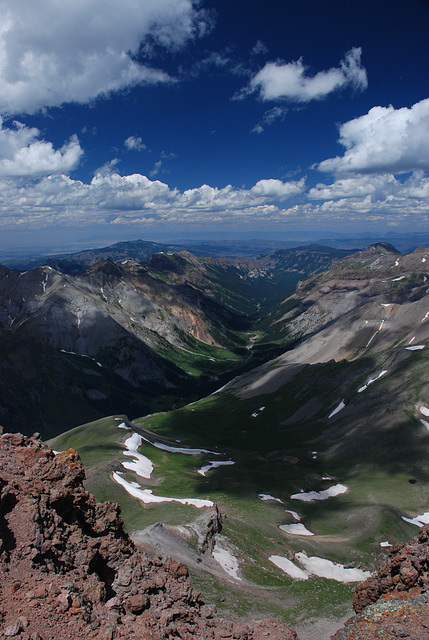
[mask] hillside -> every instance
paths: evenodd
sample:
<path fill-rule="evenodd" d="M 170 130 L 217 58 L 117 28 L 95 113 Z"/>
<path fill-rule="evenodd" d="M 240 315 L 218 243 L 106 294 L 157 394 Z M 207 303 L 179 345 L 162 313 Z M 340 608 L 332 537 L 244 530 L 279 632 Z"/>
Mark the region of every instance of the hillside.
<path fill-rule="evenodd" d="M 61 432 L 70 427 L 108 414 L 125 412 L 135 415 L 176 406 L 206 394 L 238 373 L 266 360 L 281 349 L 276 341 L 266 340 L 261 347 L 254 343 L 265 335 L 258 323 L 261 317 L 286 294 L 292 293 L 299 279 L 329 266 L 338 252 L 322 248 L 282 252 L 255 260 L 243 260 L 200 258 L 186 252 L 163 252 L 153 255 L 143 262 L 127 257 L 117 262 L 104 258 L 78 274 L 72 275 L 46 265 L 23 272 L 0 266 L 0 418 L 8 429 L 26 431 L 31 423 L 46 436 Z"/>
<path fill-rule="evenodd" d="M 170 546 L 192 562 L 192 539 L 185 536 L 184 522 L 191 532 L 198 508 L 183 499 L 216 501 L 226 516 L 220 544 L 229 559 L 222 576 L 210 562 L 193 568 L 201 584 L 208 585 L 220 608 L 229 609 L 222 601 L 226 580 L 234 593 L 234 613 L 242 615 L 251 610 L 278 615 L 301 630 L 302 620 L 347 616 L 352 584 L 380 562 L 390 545 L 409 539 L 427 516 L 427 498 L 429 486 L 429 409 L 427 351 L 429 326 L 427 248 L 402 257 L 391 247 L 383 244 L 336 261 L 329 270 L 300 282 L 295 292 L 266 318 L 267 331 L 282 333 L 290 348 L 278 357 L 238 377 L 208 397 L 171 412 L 150 415 L 131 422 L 122 416 L 83 426 L 55 440 L 55 448 L 76 447 L 88 469 L 88 486 L 101 498 L 112 496 L 123 504 L 126 525 L 139 540 L 161 552 Z M 140 453 L 153 467 L 126 466 L 124 455 L 133 457 Z M 168 529 L 148 528 L 148 523 L 165 522 Z M 104 447 L 95 448 L 104 436 Z"/>

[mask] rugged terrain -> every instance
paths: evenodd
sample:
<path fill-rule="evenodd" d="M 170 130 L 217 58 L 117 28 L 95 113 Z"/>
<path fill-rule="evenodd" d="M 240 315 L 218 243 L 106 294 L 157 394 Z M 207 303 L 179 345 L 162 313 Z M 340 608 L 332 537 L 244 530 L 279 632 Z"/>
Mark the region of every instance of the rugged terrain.
<path fill-rule="evenodd" d="M 53 446 L 58 450 L 72 446 L 78 449 L 88 470 L 87 486 L 102 500 L 110 496 L 122 503 L 127 528 L 162 552 L 176 539 L 175 552 L 192 560 L 193 541 L 189 534 L 196 517 L 196 507 L 179 501 L 184 497 L 215 501 L 226 516 L 222 533 L 224 547 L 234 568 L 224 568 L 224 578 L 205 562 L 192 569 L 200 583 L 208 586 L 211 596 L 224 611 L 232 606 L 225 602 L 225 591 L 234 590 L 234 613 L 239 616 L 256 609 L 262 614 L 280 615 L 300 630 L 305 622 L 313 621 L 313 631 L 323 615 L 339 619 L 346 614 L 353 583 L 380 564 L 390 545 L 408 540 L 425 520 L 429 482 L 429 409 L 427 353 L 429 325 L 427 249 L 423 247 L 405 257 L 384 243 L 335 262 L 329 270 L 300 282 L 295 292 L 265 318 L 265 332 L 277 332 L 290 347 L 282 355 L 232 380 L 214 394 L 171 412 L 161 412 L 130 421 L 121 415 L 81 426 L 56 439 Z M 152 470 L 144 476 L 124 463 L 132 453 L 128 439 L 134 434 L 142 439 L 134 451 L 152 462 Z M 147 528 L 158 522 L 165 523 L 164 530 Z"/>
<path fill-rule="evenodd" d="M 253 260 L 242 260 L 198 258 L 188 253 L 156 253 L 143 263 L 133 258 L 125 258 L 116 262 L 103 258 L 75 276 L 47 265 L 24 272 L 0 267 L 0 418 L 8 429 L 26 432 L 29 423 L 47 435 L 52 435 L 83 422 L 111 413 L 125 412 L 135 415 L 180 404 L 205 394 L 240 371 L 269 358 L 273 348 L 279 350 L 278 344 L 249 349 L 255 339 L 255 327 L 260 316 L 278 300 L 293 291 L 298 280 L 329 265 L 338 252 L 322 248 L 292 250 Z M 122 251 L 117 247 L 111 256 L 116 257 Z"/>
<path fill-rule="evenodd" d="M 217 619 L 213 610 L 189 584 L 187 569 L 180 563 L 158 557 L 150 559 L 137 549 L 124 531 L 119 506 L 111 501 L 99 505 L 83 487 L 84 470 L 79 458 L 73 450 L 56 455 L 36 437 L 26 438 L 19 434 L 0 435 L 0 596 L 0 636 L 25 640 L 58 640 L 92 638 L 107 640 L 118 637 L 159 639 L 168 637 L 189 640 L 193 638 L 260 640 L 267 638 L 293 640 L 297 637 L 294 631 L 273 620 L 239 624 Z"/>

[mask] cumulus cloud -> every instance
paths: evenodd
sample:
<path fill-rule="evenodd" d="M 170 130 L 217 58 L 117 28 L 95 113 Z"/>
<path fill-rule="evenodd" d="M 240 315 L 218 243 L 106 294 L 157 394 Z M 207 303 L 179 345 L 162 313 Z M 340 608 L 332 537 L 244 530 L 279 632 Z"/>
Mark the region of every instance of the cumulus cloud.
<path fill-rule="evenodd" d="M 371 109 L 367 114 L 345 123 L 340 126 L 340 137 L 339 141 L 346 149 L 344 155 L 322 161 L 317 167 L 320 171 L 333 172 L 390 172 L 394 173 L 411 171 L 417 169 L 429 169 L 429 98 L 415 104 L 410 108 L 405 108 L 396 109 L 392 106 L 386 107 L 377 106 Z"/>
<path fill-rule="evenodd" d="M 70 171 L 77 167 L 82 156 L 83 152 L 78 139 L 75 135 L 59 149 L 55 150 L 51 142 L 47 142 L 39 139 L 41 134 L 37 128 L 30 128 L 16 121 L 14 123 L 14 128 L 5 128 L 0 116 L 0 176 L 38 176 L 48 174 L 56 174 Z"/>
<path fill-rule="evenodd" d="M 314 75 L 309 75 L 308 69 L 304 64 L 302 59 L 288 63 L 278 62 L 269 62 L 252 78 L 249 85 L 244 91 L 244 95 L 257 92 L 263 101 L 270 101 L 284 99 L 293 102 L 303 103 L 322 99 L 333 92 L 348 86 L 361 91 L 367 87 L 367 77 L 365 69 L 361 64 L 361 48 L 354 48 L 347 52 L 338 68 L 332 68 L 326 71 L 321 71 Z"/>
<path fill-rule="evenodd" d="M 145 42 L 154 42 L 164 47 L 179 48 L 188 40 L 200 36 L 209 28 L 208 14 L 196 8 L 195 0 L 157 0 L 110 2 L 103 0 L 87 0 L 81 3 L 74 0 L 41 0 L 35 3 L 30 0 L 2 0 L 0 11 L 0 111 L 7 114 L 36 112 L 43 107 L 56 106 L 66 102 L 84 103 L 104 94 L 142 83 L 162 83 L 172 80 L 166 72 L 137 62 L 137 56 Z"/>
<path fill-rule="evenodd" d="M 218 188 L 207 185 L 181 192 L 158 180 L 152 180 L 140 174 L 120 176 L 113 165 L 103 167 L 88 184 L 63 175 L 51 176 L 26 184 L 10 179 L 0 180 L 0 226 L 6 227 L 21 223 L 30 226 L 44 226 L 55 223 L 67 225 L 101 223 L 114 220 L 132 224 L 137 222 L 146 223 L 150 220 L 210 223 L 216 220 L 229 220 L 234 217 L 242 219 L 265 219 L 279 211 L 277 203 L 301 194 L 305 188 L 304 180 L 287 182 L 271 179 L 258 181 L 251 189 L 236 189 L 230 185 L 223 188 Z"/>
<path fill-rule="evenodd" d="M 145 150 L 148 148 L 147 147 L 143 142 L 142 138 L 137 136 L 129 136 L 124 142 L 124 146 L 129 150 L 140 151 Z"/>

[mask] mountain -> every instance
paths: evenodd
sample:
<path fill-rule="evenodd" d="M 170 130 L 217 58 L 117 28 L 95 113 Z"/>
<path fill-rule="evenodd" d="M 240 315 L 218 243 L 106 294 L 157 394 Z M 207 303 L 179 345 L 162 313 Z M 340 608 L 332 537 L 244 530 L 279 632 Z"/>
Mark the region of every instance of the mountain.
<path fill-rule="evenodd" d="M 163 553 L 168 547 L 193 562 L 198 580 L 207 586 L 209 573 L 211 595 L 222 611 L 239 615 L 250 610 L 266 615 L 279 614 L 302 635 L 301 620 L 348 616 L 352 582 L 357 582 L 380 563 L 390 545 L 408 540 L 426 519 L 429 484 L 429 385 L 427 360 L 429 333 L 429 249 L 422 247 L 405 257 L 383 242 L 333 262 L 330 268 L 298 282 L 295 292 L 257 318 L 263 334 L 283 347 L 283 354 L 239 375 L 205 398 L 169 412 L 161 412 L 130 421 L 123 415 L 84 425 L 57 438 L 52 444 L 57 450 L 72 446 L 79 450 L 88 472 L 88 486 L 101 500 L 111 495 L 122 504 L 126 525 L 144 543 Z M 193 554 L 192 534 L 198 506 L 181 500 L 187 495 L 193 500 L 214 500 L 225 515 L 221 544 L 228 560 L 222 581 L 209 563 L 198 563 Z M 143 473 L 142 467 L 125 464 L 139 453 L 153 465 Z M 227 604 L 222 601 L 226 580 L 233 597 Z M 93 444 L 103 442 L 105 447 L 96 449 Z"/>
<path fill-rule="evenodd" d="M 116 262 L 104 258 L 75 275 L 57 270 L 48 265 L 36 267 L 26 272 L 0 267 L 0 419 L 9 429 L 26 431 L 26 425 L 31 423 L 48 436 L 80 423 L 111 413 L 125 412 L 136 415 L 195 399 L 239 372 L 279 352 L 279 345 L 266 343 L 249 349 L 256 340 L 254 328 L 267 309 L 293 290 L 301 277 L 325 268 L 339 253 L 322 247 L 310 249 L 295 249 L 252 260 L 200 258 L 186 252 L 162 252 L 151 255 L 145 263 L 128 256 Z M 257 336 L 260 342 L 262 329 Z M 119 253 L 125 250 L 117 246 Z"/>

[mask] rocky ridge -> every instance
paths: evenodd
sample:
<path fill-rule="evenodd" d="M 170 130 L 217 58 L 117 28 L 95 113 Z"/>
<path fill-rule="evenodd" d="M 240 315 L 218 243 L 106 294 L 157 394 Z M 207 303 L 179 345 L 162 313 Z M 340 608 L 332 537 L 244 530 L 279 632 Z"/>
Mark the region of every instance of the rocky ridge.
<path fill-rule="evenodd" d="M 429 525 L 425 525 L 410 543 L 395 545 L 377 572 L 355 588 L 353 606 L 357 615 L 349 620 L 343 629 L 339 631 L 333 636 L 333 640 L 372 640 L 378 638 L 406 638 L 410 640 L 429 640 Z"/>
<path fill-rule="evenodd" d="M 216 618 L 213 607 L 206 605 L 189 583 L 187 567 L 178 562 L 158 557 L 150 559 L 137 549 L 123 528 L 119 506 L 111 501 L 100 504 L 83 487 L 84 471 L 79 456 L 72 450 L 57 454 L 39 440 L 38 434 L 28 438 L 18 434 L 3 434 L 0 438 L 0 637 L 19 638 L 23 640 L 58 640 L 92 638 L 107 640 L 117 637 L 159 639 L 164 638 L 249 639 L 260 640 L 271 639 L 296 640 L 296 633 L 276 620 L 236 623 Z"/>

